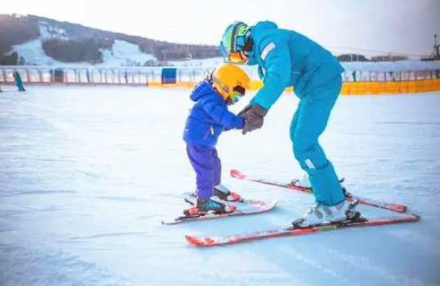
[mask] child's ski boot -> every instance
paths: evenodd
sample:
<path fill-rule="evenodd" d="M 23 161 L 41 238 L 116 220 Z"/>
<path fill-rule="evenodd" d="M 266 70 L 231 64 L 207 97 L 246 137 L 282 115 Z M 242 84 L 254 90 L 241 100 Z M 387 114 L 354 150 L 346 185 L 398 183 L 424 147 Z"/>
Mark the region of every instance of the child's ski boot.
<path fill-rule="evenodd" d="M 225 214 L 234 212 L 237 208 L 235 206 L 224 204 L 220 202 L 210 199 L 204 199 L 198 198 L 196 202 L 196 205 L 188 209 L 184 210 L 184 214 L 189 217 L 202 216 L 212 214 Z"/>
<path fill-rule="evenodd" d="M 223 185 L 221 184 L 214 187 L 214 196 L 215 196 L 221 200 L 223 201 L 232 202 L 242 202 L 244 201 L 239 194 L 232 192 L 226 187 Z"/>

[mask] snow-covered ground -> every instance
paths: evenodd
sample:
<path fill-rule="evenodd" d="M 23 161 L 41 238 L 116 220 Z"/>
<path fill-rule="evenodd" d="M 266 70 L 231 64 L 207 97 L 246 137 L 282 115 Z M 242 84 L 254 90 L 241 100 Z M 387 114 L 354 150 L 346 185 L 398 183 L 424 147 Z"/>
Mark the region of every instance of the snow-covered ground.
<path fill-rule="evenodd" d="M 160 220 L 186 207 L 180 193 L 194 190 L 194 175 L 185 153 L 185 147 L 181 137 L 185 118 L 191 105 L 187 90 L 167 90 L 126 87 L 30 87 L 26 93 L 15 92 L 11 86 L 6 86 L 0 94 L 0 286 L 29 285 L 193 285 L 336 285 L 340 286 L 367 285 L 439 285 L 440 194 L 439 190 L 440 158 L 440 93 L 394 96 L 340 97 L 322 142 L 340 174 L 347 178 L 347 186 L 353 193 L 374 199 L 407 204 L 410 211 L 422 216 L 422 220 L 416 223 L 344 230 L 297 237 L 281 238 L 232 246 L 202 249 L 189 246 L 184 239 L 185 234 L 223 235 L 274 228 L 288 224 L 313 203 L 313 196 L 235 180 L 227 176 L 229 168 L 237 168 L 254 175 L 287 181 L 302 173 L 292 154 L 288 133 L 290 121 L 298 100 L 290 94 L 282 97 L 269 113 L 263 129 L 244 136 L 235 130 L 222 135 L 218 148 L 223 164 L 223 182 L 249 198 L 279 199 L 279 207 L 266 214 L 168 226 L 161 225 Z M 386 211 L 361 206 L 360 211 L 370 217 L 395 215 Z M 238 112 L 248 101 L 244 100 L 231 109 Z"/>

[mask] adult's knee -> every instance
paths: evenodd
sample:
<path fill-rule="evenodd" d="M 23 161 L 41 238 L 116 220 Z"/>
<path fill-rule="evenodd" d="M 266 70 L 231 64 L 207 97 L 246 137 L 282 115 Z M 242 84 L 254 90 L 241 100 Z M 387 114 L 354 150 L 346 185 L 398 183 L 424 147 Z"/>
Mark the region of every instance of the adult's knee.
<path fill-rule="evenodd" d="M 293 149 L 295 158 L 300 162 L 309 157 L 309 154 L 314 150 L 316 143 L 312 141 L 298 139 L 297 137 L 293 142 Z"/>

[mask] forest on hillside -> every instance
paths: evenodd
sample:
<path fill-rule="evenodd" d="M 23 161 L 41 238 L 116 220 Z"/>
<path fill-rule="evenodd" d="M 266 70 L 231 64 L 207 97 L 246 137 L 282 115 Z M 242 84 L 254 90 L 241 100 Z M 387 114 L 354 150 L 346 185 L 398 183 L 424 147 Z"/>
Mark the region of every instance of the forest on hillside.
<path fill-rule="evenodd" d="M 145 53 L 154 55 L 159 61 L 180 60 L 191 58 L 194 59 L 203 59 L 221 56 L 216 46 L 208 45 L 194 45 L 173 43 L 135 36 L 101 30 L 83 26 L 83 25 L 57 21 L 52 19 L 35 16 L 0 15 L 0 64 L 11 63 L 15 58 L 18 64 L 18 59 L 12 51 L 12 47 L 40 37 L 40 26 L 42 22 L 51 31 L 57 32 L 63 31 L 61 38 L 58 33 L 54 33 L 52 37 L 43 39 L 42 46 L 46 54 L 59 61 L 64 62 L 83 62 L 98 63 L 102 61 L 101 49 L 111 49 L 115 40 L 122 40 L 139 46 L 140 50 Z"/>

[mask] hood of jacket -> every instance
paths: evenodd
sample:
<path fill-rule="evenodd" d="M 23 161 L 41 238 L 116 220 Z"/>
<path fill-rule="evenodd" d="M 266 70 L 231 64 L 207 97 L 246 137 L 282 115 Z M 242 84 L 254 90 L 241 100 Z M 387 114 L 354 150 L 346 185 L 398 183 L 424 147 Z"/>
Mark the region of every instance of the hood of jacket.
<path fill-rule="evenodd" d="M 212 86 L 211 82 L 207 80 L 203 80 L 205 81 L 200 82 L 193 90 L 190 96 L 191 100 L 196 102 L 197 101 L 201 98 L 207 95 L 212 95 L 213 92 L 217 93 L 215 89 Z"/>

